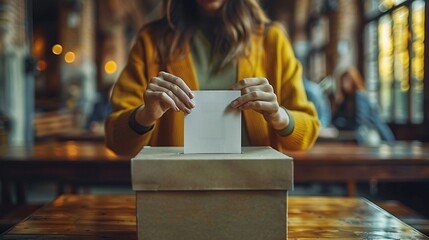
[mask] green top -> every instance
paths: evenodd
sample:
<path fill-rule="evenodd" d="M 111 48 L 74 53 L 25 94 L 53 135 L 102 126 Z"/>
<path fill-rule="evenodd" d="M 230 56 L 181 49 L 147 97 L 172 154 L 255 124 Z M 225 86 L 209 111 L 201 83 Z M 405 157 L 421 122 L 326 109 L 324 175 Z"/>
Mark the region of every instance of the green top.
<path fill-rule="evenodd" d="M 206 30 L 214 28 L 210 21 L 203 21 L 197 29 L 190 42 L 193 62 L 197 76 L 198 82 L 201 90 L 220 90 L 231 89 L 232 85 L 236 82 L 238 69 L 236 62 L 232 62 L 219 69 L 217 69 L 221 62 L 223 57 L 220 53 L 212 51 L 212 46 L 214 38 L 214 33 Z M 246 126 L 242 118 L 242 146 L 249 146 L 250 144 Z"/>
<path fill-rule="evenodd" d="M 232 85 L 236 82 L 237 76 L 237 63 L 233 62 L 229 63 L 220 69 L 217 70 L 217 66 L 219 66 L 222 60 L 222 55 L 218 53 L 214 53 L 212 50 L 212 43 L 208 37 L 208 34 L 204 33 L 202 29 L 198 28 L 195 33 L 191 40 L 191 49 L 192 57 L 196 72 L 198 80 L 199 85 L 201 90 L 220 90 L 231 89 Z"/>

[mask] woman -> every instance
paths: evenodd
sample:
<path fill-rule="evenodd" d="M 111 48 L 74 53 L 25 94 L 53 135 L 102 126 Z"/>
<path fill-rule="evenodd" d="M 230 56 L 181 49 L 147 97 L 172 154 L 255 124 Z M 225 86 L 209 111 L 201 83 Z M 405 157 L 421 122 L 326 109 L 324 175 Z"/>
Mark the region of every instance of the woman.
<path fill-rule="evenodd" d="M 294 56 L 291 46 L 281 28 L 275 24 L 271 24 L 256 0 L 164 0 L 164 17 L 146 26 L 142 29 L 130 54 L 128 63 L 115 85 L 111 99 L 114 109 L 106 123 L 106 145 L 119 154 L 135 154 L 145 145 L 168 146 L 183 146 L 183 122 L 184 114 L 190 113 L 195 106 L 192 91 L 200 89 L 232 89 L 241 90 L 242 95 L 231 103 L 231 107 L 243 110 L 245 131 L 242 131 L 244 144 L 272 146 L 277 149 L 307 149 L 313 144 L 317 136 L 319 125 L 313 105 L 307 100 L 301 78 L 301 66 Z"/>
<path fill-rule="evenodd" d="M 358 70 L 354 67 L 350 67 L 342 73 L 339 78 L 340 91 L 338 97 L 340 105 L 334 116 L 333 124 L 340 130 L 354 130 L 356 140 L 359 144 L 370 145 L 378 145 L 381 140 L 388 142 L 393 142 L 395 139 L 394 135 L 386 124 L 381 118 L 375 106 L 370 101 L 365 88 L 363 79 Z"/>

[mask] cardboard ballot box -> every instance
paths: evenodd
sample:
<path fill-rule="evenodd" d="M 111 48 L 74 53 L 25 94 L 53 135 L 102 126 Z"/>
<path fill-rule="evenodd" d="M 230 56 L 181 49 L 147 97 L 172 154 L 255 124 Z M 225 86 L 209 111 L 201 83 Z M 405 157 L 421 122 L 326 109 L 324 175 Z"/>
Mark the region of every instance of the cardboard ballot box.
<path fill-rule="evenodd" d="M 267 240 L 287 239 L 287 191 L 293 188 L 293 163 L 291 158 L 269 147 L 242 147 L 242 154 L 183 154 L 183 147 L 145 147 L 139 154 L 132 159 L 132 182 L 133 188 L 136 192 L 138 239 L 173 240 L 185 239 L 189 240 L 196 239 Z"/>

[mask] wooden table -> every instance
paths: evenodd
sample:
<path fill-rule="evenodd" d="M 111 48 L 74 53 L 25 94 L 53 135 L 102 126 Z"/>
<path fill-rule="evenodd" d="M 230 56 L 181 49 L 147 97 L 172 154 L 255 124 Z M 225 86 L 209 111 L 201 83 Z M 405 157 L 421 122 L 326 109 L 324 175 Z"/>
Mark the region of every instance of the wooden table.
<path fill-rule="evenodd" d="M 355 196 L 355 183 L 358 181 L 365 181 L 374 182 L 383 181 L 398 182 L 421 181 L 429 181 L 429 144 L 416 142 L 398 142 L 392 145 L 382 145 L 379 147 L 369 147 L 361 146 L 351 143 L 317 143 L 310 151 L 294 151 L 296 152 L 285 151 L 284 153 L 294 158 L 294 178 L 296 182 L 346 182 L 348 185 L 348 192 L 349 196 Z"/>
<path fill-rule="evenodd" d="M 25 189 L 24 185 L 28 182 L 47 181 L 57 183 L 59 186 L 58 194 L 62 193 L 67 185 L 76 186 L 90 184 L 111 184 L 130 185 L 131 180 L 130 173 L 130 162 L 131 156 L 118 156 L 105 147 L 104 143 L 96 142 L 86 142 L 67 141 L 63 142 L 48 142 L 36 144 L 33 146 L 18 146 L 0 147 L 0 179 L 2 194 L 2 204 L 7 205 L 12 205 L 12 186 L 16 186 L 16 197 L 18 205 L 26 203 Z"/>
<path fill-rule="evenodd" d="M 0 147 L 0 179 L 2 190 L 2 204 L 12 204 L 12 195 L 11 186 L 16 185 L 18 204 L 25 203 L 25 194 L 22 190 L 25 183 L 43 180 L 52 181 L 60 184 L 60 186 L 69 185 L 102 184 L 120 184 L 130 186 L 130 162 L 131 156 L 117 156 L 105 147 L 103 143 L 65 141 L 36 144 L 32 147 Z M 375 148 L 365 147 L 350 143 L 317 143 L 310 151 L 284 152 L 294 158 L 294 179 L 296 183 L 307 182 L 332 182 L 336 181 L 349 183 L 349 194 L 354 195 L 354 182 L 359 181 L 429 181 L 429 144 L 399 142 L 391 146 L 385 145 Z M 59 193 L 63 192 L 60 187 Z"/>
<path fill-rule="evenodd" d="M 4 234 L 3 239 L 31 239 L 35 238 L 50 239 L 136 239 L 136 222 L 135 195 L 63 195 L 50 204 L 37 211 Z M 290 197 L 289 206 L 289 239 L 417 239 L 429 239 L 425 236 L 378 207 L 366 199 L 356 198 L 301 197 Z"/>

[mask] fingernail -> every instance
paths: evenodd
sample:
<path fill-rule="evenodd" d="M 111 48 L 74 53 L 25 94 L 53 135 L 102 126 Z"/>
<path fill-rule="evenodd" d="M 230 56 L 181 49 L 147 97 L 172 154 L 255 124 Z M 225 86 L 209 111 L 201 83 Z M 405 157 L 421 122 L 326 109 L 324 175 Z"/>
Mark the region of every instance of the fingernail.
<path fill-rule="evenodd" d="M 175 107 L 175 111 L 178 112 L 181 110 L 177 107 Z"/>
<path fill-rule="evenodd" d="M 233 101 L 235 102 L 232 102 L 231 106 L 235 108 L 238 104 L 238 101 Z"/>
<path fill-rule="evenodd" d="M 191 100 L 190 103 L 190 104 L 193 109 L 196 105 L 195 102 Z"/>
<path fill-rule="evenodd" d="M 196 96 L 191 92 L 188 93 L 188 94 L 190 98 L 194 98 Z"/>
<path fill-rule="evenodd" d="M 185 107 L 184 110 L 185 113 L 190 114 L 191 112 L 191 110 Z"/>

